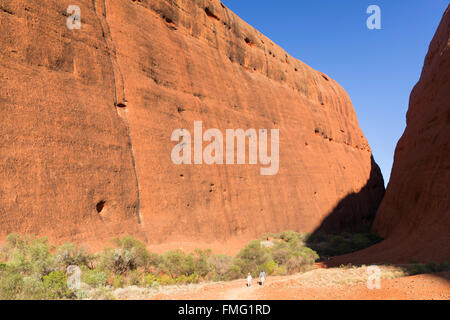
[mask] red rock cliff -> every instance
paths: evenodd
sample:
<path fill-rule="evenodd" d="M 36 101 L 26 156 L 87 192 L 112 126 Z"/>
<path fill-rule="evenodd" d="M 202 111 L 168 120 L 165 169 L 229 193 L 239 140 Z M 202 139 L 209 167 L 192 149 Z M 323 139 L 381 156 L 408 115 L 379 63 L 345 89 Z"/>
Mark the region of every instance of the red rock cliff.
<path fill-rule="evenodd" d="M 210 242 L 234 238 L 244 241 L 268 231 L 286 230 L 312 231 L 319 227 L 336 230 L 370 223 L 384 191 L 381 173 L 371 157 L 371 150 L 358 124 L 357 118 L 348 95 L 333 79 L 293 58 L 267 38 L 239 18 L 217 0 L 179 1 L 157 0 L 79 0 L 82 26 L 80 30 L 68 30 L 66 9 L 73 1 L 4 1 L 0 1 L 0 95 L 1 107 L 0 232 L 2 236 L 12 231 L 43 234 L 57 240 L 102 241 L 114 235 L 130 233 L 151 243 L 177 241 Z M 175 143 L 170 141 L 171 132 L 178 128 L 192 129 L 194 120 L 202 120 L 204 128 L 280 129 L 280 167 L 277 175 L 261 176 L 259 165 L 174 165 L 169 157 Z"/>
<path fill-rule="evenodd" d="M 388 238 L 393 248 L 384 253 L 389 256 L 410 259 L 435 261 L 437 260 L 446 261 L 450 260 L 450 85 L 450 11 L 448 7 L 429 47 L 420 79 L 411 94 L 409 108 L 407 114 L 407 127 L 397 145 L 392 173 L 385 197 L 375 219 L 374 230 L 384 237 Z"/>
<path fill-rule="evenodd" d="M 373 230 L 387 239 L 382 243 L 352 255 L 345 256 L 335 259 L 334 264 L 350 261 L 354 263 L 385 262 L 397 262 L 426 261 L 441 262 L 450 260 L 450 191 L 449 187 L 450 175 L 450 11 L 448 7 L 430 45 L 426 56 L 421 77 L 411 93 L 409 108 L 407 114 L 407 127 L 397 145 L 391 177 L 384 198 L 376 215 Z"/>

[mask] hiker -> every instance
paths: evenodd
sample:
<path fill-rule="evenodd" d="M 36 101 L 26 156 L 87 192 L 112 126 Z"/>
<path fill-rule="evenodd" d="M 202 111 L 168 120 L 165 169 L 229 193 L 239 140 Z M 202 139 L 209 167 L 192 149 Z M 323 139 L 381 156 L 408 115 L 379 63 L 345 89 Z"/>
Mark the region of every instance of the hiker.
<path fill-rule="evenodd" d="M 265 273 L 263 269 L 260 273 L 260 283 L 263 287 L 264 283 L 266 274 Z"/>
<path fill-rule="evenodd" d="M 252 277 L 250 273 L 248 273 L 247 280 L 247 286 L 250 287 L 251 285 Z"/>

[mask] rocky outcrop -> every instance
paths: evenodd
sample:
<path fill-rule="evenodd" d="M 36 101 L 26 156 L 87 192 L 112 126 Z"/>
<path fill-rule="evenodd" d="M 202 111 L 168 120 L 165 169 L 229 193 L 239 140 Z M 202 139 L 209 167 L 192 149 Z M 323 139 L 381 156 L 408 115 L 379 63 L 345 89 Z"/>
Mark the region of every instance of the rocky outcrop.
<path fill-rule="evenodd" d="M 450 175 L 450 10 L 448 7 L 430 45 L 426 56 L 421 77 L 411 93 L 409 108 L 407 114 L 407 126 L 396 147 L 394 163 L 390 180 L 384 198 L 376 215 L 373 230 L 387 239 L 380 244 L 350 256 L 345 256 L 335 260 L 338 264 L 345 260 L 357 263 L 380 262 L 394 262 L 429 261 L 438 262 L 450 260 L 450 191 L 449 187 Z"/>
<path fill-rule="evenodd" d="M 99 242 L 115 235 L 130 233 L 151 243 L 185 241 L 208 244 L 233 239 L 243 241 L 266 232 L 283 230 L 312 231 L 320 227 L 325 218 L 330 217 L 323 227 L 329 229 L 357 228 L 372 221 L 384 191 L 381 173 L 371 157 L 371 150 L 358 124 L 357 118 L 348 95 L 333 79 L 293 58 L 266 37 L 240 19 L 218 0 L 178 1 L 158 0 L 79 0 L 82 28 L 70 30 L 66 27 L 68 1 L 30 1 L 26 3 L 6 0 L 0 3 L 0 95 L 1 107 L 0 232 L 2 236 L 12 231 L 42 234 L 59 241 Z M 195 120 L 203 121 L 203 128 L 234 129 L 280 129 L 280 163 L 278 175 L 260 176 L 260 165 L 175 165 L 169 156 L 175 143 L 170 140 L 172 131 L 178 128 L 192 129 Z"/>

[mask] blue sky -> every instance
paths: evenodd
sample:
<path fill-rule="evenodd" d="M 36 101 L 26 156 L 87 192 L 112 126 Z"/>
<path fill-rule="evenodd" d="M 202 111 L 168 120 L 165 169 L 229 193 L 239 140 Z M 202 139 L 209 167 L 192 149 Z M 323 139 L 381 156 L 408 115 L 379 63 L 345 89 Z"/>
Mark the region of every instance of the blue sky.
<path fill-rule="evenodd" d="M 406 126 L 406 114 L 411 90 L 419 79 L 425 56 L 430 42 L 448 4 L 448 0 L 341 0 L 221 0 L 225 5 L 247 22 L 274 41 L 294 57 L 327 74 L 340 83 L 350 96 L 358 116 L 359 123 L 372 149 L 376 162 L 380 165 L 386 185 L 390 176 L 395 147 Z M 366 26 L 366 20 L 370 15 L 365 12 L 369 5 L 378 5 L 381 10 L 381 30 L 369 30 Z"/>

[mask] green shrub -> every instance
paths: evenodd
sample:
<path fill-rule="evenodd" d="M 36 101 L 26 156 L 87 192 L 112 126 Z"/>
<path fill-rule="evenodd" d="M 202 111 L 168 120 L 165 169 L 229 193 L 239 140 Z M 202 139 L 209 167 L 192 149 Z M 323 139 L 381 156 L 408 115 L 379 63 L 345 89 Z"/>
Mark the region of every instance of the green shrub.
<path fill-rule="evenodd" d="M 85 268 L 83 268 L 82 277 L 82 281 L 92 287 L 97 288 L 106 286 L 108 278 L 108 275 L 103 271 L 99 269 L 92 269 L 92 270 Z"/>
<path fill-rule="evenodd" d="M 345 232 L 339 235 L 331 234 L 326 234 L 322 232 L 318 232 L 308 237 L 307 242 L 308 247 L 312 248 L 322 256 L 334 256 L 349 253 L 366 248 L 379 242 L 383 239 L 374 233 L 351 233 Z"/>
<path fill-rule="evenodd" d="M 287 261 L 291 256 L 291 252 L 290 248 L 288 244 L 283 242 L 277 242 L 271 249 L 271 254 L 273 258 L 273 259 L 278 265 L 282 265 L 286 263 Z"/>
<path fill-rule="evenodd" d="M 6 240 L 6 244 L 8 249 L 16 248 L 20 249 L 24 247 L 25 241 L 20 234 L 12 233 L 8 235 L 7 236 L 5 240 Z"/>
<path fill-rule="evenodd" d="M 425 265 L 417 263 L 410 267 L 408 271 L 409 271 L 410 275 L 413 275 L 426 273 L 426 270 Z"/>
<path fill-rule="evenodd" d="M 272 259 L 268 261 L 261 267 L 263 271 L 264 270 L 267 275 L 272 275 L 276 271 L 278 267 L 277 263 L 273 260 Z"/>
<path fill-rule="evenodd" d="M 99 265 L 100 269 L 108 270 L 116 274 L 125 274 L 129 271 L 134 270 L 137 268 L 136 258 L 134 250 L 112 249 L 106 249 L 98 255 Z"/>
<path fill-rule="evenodd" d="M 65 267 L 67 267 L 71 265 L 75 265 L 80 267 L 83 266 L 89 266 L 94 257 L 86 252 L 85 249 L 79 247 L 72 243 L 65 243 L 59 247 L 57 251 L 56 258 L 57 262 L 61 264 Z"/>
<path fill-rule="evenodd" d="M 442 262 L 440 265 L 440 272 L 449 271 L 450 271 L 450 262 Z"/>
<path fill-rule="evenodd" d="M 154 288 L 159 286 L 159 281 L 160 279 L 156 276 L 152 274 L 148 274 L 144 276 L 141 284 L 146 287 Z"/>
<path fill-rule="evenodd" d="M 129 272 L 127 276 L 127 283 L 130 287 L 131 286 L 135 285 L 136 286 L 140 284 L 142 280 L 141 280 L 143 277 L 143 273 L 138 271 L 139 270 L 134 270 L 130 272 Z"/>
<path fill-rule="evenodd" d="M 54 299 L 69 298 L 73 297 L 73 293 L 69 289 L 67 286 L 67 276 L 65 272 L 59 271 L 53 271 L 43 277 L 43 283 L 44 287 L 48 293 L 48 297 Z"/>
<path fill-rule="evenodd" d="M 226 279 L 226 275 L 228 272 L 232 263 L 232 258 L 228 256 L 224 255 L 214 255 L 209 258 L 208 263 L 210 266 L 214 275 L 214 280 L 218 281 Z"/>
<path fill-rule="evenodd" d="M 158 279 L 159 284 L 164 286 L 165 285 L 172 285 L 176 284 L 176 282 L 175 278 L 173 278 L 167 275 L 164 275 L 159 278 Z"/>
<path fill-rule="evenodd" d="M 72 243 L 65 243 L 58 248 L 50 247 L 46 238 L 22 237 L 14 233 L 8 236 L 5 247 L 1 249 L 0 276 L 0 299 L 59 299 L 87 297 L 87 290 L 84 295 L 81 290 L 73 291 L 67 287 L 67 277 L 65 270 L 70 265 L 78 265 L 82 270 L 81 276 L 83 282 L 94 288 L 92 297 L 107 297 L 110 292 L 105 289 L 108 284 L 117 289 L 129 285 L 139 285 L 150 287 L 161 285 L 192 284 L 209 279 L 220 280 L 231 280 L 243 277 L 249 272 L 257 277 L 263 268 L 268 275 L 278 275 L 302 271 L 319 257 L 314 251 L 303 246 L 306 236 L 292 231 L 287 231 L 271 235 L 274 239 L 272 247 L 263 247 L 260 240 L 250 241 L 234 258 L 223 255 L 212 255 L 210 250 L 197 250 L 188 254 L 180 250 L 169 251 L 162 255 L 149 253 L 143 243 L 129 236 L 114 239 L 116 248 L 109 248 L 94 256 Z"/>
<path fill-rule="evenodd" d="M 244 274 L 241 269 L 239 265 L 234 264 L 232 265 L 231 265 L 226 274 L 225 277 L 226 280 L 232 280 L 237 279 L 243 276 Z"/>
<path fill-rule="evenodd" d="M 8 262 L 17 272 L 21 272 L 27 274 L 37 274 L 40 278 L 47 274 L 58 269 L 58 264 L 55 258 L 51 253 L 48 244 L 48 240 L 45 238 L 32 238 L 24 239 L 17 235 L 14 234 L 7 237 L 7 246 L 9 246 L 8 258 Z"/>
<path fill-rule="evenodd" d="M 193 269 L 196 274 L 201 277 L 205 277 L 210 271 L 211 267 L 208 261 L 210 256 L 211 256 L 211 251 L 210 249 L 206 250 L 197 249 L 194 251 L 193 258 Z"/>
<path fill-rule="evenodd" d="M 23 277 L 21 274 L 13 272 L 5 271 L 0 274 L 0 300 L 8 300 L 17 299 L 23 288 Z"/>
<path fill-rule="evenodd" d="M 239 266 L 242 276 L 250 272 L 251 274 L 255 275 L 259 274 L 259 269 L 270 259 L 270 255 L 268 254 L 268 250 L 262 246 L 258 240 L 252 241 L 238 253 L 233 261 L 233 264 Z"/>
<path fill-rule="evenodd" d="M 45 287 L 43 281 L 35 276 L 24 276 L 21 291 L 17 298 L 17 299 L 30 300 L 56 299 L 56 297 L 53 292 L 52 288 Z"/>
<path fill-rule="evenodd" d="M 327 241 L 328 237 L 326 234 L 320 231 L 309 236 L 307 240 L 309 244 L 310 243 L 319 243 Z"/>
<path fill-rule="evenodd" d="M 169 275 L 173 278 L 183 275 L 187 276 L 195 272 L 194 261 L 194 256 L 191 254 L 187 254 L 180 250 L 176 250 L 172 251 L 167 251 L 165 254 L 161 256 L 161 261 L 159 267 L 161 271 Z"/>
<path fill-rule="evenodd" d="M 121 275 L 114 275 L 112 279 L 111 285 L 115 288 L 122 288 L 126 285 L 124 277 Z"/>
<path fill-rule="evenodd" d="M 133 264 L 137 267 L 144 267 L 144 268 L 148 267 L 151 263 L 155 265 L 159 262 L 157 259 L 157 255 L 151 255 L 146 248 L 144 243 L 130 236 L 124 236 L 122 239 L 118 238 L 114 238 L 113 241 L 119 249 L 121 249 L 123 255 L 129 255 L 133 260 Z"/>
<path fill-rule="evenodd" d="M 276 239 L 280 239 L 286 242 L 296 242 L 301 241 L 303 240 L 303 236 L 299 233 L 289 230 L 288 231 L 284 231 L 276 235 L 275 236 Z"/>

